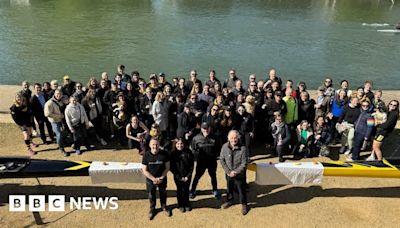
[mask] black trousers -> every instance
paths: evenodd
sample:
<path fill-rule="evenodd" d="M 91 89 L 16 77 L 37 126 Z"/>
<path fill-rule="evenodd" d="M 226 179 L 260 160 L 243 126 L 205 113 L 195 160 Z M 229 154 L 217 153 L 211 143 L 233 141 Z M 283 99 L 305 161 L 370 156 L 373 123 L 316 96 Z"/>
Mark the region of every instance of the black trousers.
<path fill-rule="evenodd" d="M 151 180 L 147 179 L 146 182 L 146 187 L 148 194 L 148 198 L 150 202 L 150 209 L 153 210 L 156 208 L 156 191 L 158 187 L 160 200 L 161 208 L 162 208 L 166 207 L 167 193 L 166 189 L 167 185 L 167 181 L 166 176 L 162 183 L 157 185 L 152 182 Z"/>
<path fill-rule="evenodd" d="M 87 138 L 87 132 L 86 128 L 84 124 L 81 124 L 77 126 L 72 127 L 74 128 L 73 139 L 74 143 L 74 147 L 76 150 L 80 150 L 80 148 L 82 145 L 82 144 L 86 146 L 87 149 L 89 149 L 89 146 Z"/>
<path fill-rule="evenodd" d="M 242 204 L 247 204 L 247 196 L 246 189 L 247 185 L 246 180 L 246 175 L 244 174 L 239 174 L 238 176 L 234 177 L 230 177 L 227 175 L 226 174 L 227 186 L 227 200 L 228 202 L 232 202 L 234 198 L 234 195 L 235 189 L 237 190 L 239 195 L 241 205 Z"/>
<path fill-rule="evenodd" d="M 191 177 L 188 178 L 188 181 L 184 182 L 174 177 L 174 180 L 176 185 L 177 191 L 177 195 L 178 207 L 188 207 L 190 206 L 189 197 L 189 193 L 190 183 Z"/>
<path fill-rule="evenodd" d="M 54 140 L 54 135 L 51 124 L 46 117 L 40 118 L 41 117 L 36 118 L 35 116 L 36 122 L 37 122 L 39 126 L 40 136 L 43 142 L 45 142 L 46 141 L 45 126 L 46 125 L 48 133 L 49 136 L 51 140 Z"/>
<path fill-rule="evenodd" d="M 192 187 L 191 190 L 194 191 L 196 190 L 198 182 L 205 172 L 206 170 L 206 168 L 211 179 L 212 189 L 214 191 L 216 191 L 218 189 L 217 184 L 216 172 L 217 168 L 217 161 L 214 159 L 209 159 L 207 160 L 198 160 L 196 166 L 196 172 L 192 183 Z"/>

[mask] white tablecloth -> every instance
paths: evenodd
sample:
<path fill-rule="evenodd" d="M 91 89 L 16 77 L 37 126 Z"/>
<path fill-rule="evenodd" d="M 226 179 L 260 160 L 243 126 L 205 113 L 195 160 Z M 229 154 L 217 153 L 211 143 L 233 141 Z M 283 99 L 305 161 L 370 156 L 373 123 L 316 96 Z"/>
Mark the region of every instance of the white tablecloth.
<path fill-rule="evenodd" d="M 279 163 L 275 164 L 259 163 L 257 164 L 256 179 L 256 183 L 260 185 L 278 185 L 301 184 L 310 184 L 308 183 L 316 184 L 320 184 L 322 180 L 323 172 L 323 167 L 321 163 L 307 162 L 300 162 L 298 163 Z"/>
<path fill-rule="evenodd" d="M 100 162 L 94 161 L 96 162 L 92 162 L 89 168 L 89 173 L 93 184 L 104 183 L 145 183 L 145 177 L 142 172 L 142 163 L 111 162 Z"/>

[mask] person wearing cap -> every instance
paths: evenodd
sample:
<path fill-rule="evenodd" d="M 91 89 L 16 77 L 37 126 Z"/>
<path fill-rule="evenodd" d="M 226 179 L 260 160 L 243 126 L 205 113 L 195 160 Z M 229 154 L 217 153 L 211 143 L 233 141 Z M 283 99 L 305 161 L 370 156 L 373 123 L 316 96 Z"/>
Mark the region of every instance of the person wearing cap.
<path fill-rule="evenodd" d="M 240 202 L 242 206 L 241 210 L 243 215 L 245 215 L 248 213 L 249 209 L 247 205 L 247 195 L 246 190 L 247 186 L 246 179 L 246 169 L 247 163 L 246 152 L 246 148 L 240 144 L 240 137 L 239 133 L 235 130 L 231 130 L 228 135 L 228 142 L 223 145 L 220 154 L 220 163 L 224 170 L 227 183 L 227 191 L 226 202 L 222 206 L 223 209 L 226 209 L 233 205 L 234 195 L 234 191 L 237 190 L 239 194 Z"/>
<path fill-rule="evenodd" d="M 166 76 L 165 74 L 161 72 L 160 74 L 159 72 L 158 79 L 158 91 L 164 91 L 165 86 L 167 85 L 171 86 L 171 84 L 166 80 Z"/>
<path fill-rule="evenodd" d="M 324 116 L 330 112 L 330 107 L 331 109 L 330 103 L 331 105 L 331 99 L 330 92 L 327 93 L 326 91 L 326 87 L 322 86 L 321 85 L 318 89 L 317 93 L 318 93 L 315 106 L 316 111 L 315 116 L 320 116 L 320 115 Z"/>
<path fill-rule="evenodd" d="M 65 75 L 63 78 L 64 82 L 63 83 L 62 89 L 63 95 L 68 96 L 66 97 L 70 97 L 75 91 L 75 84 L 76 84 L 75 82 L 71 80 L 69 75 Z"/>
<path fill-rule="evenodd" d="M 210 125 L 206 122 L 201 123 L 201 132 L 194 137 L 191 144 L 191 148 L 195 157 L 196 161 L 196 172 L 192 184 L 190 195 L 192 199 L 196 197 L 196 190 L 198 182 L 207 169 L 211 179 L 212 189 L 213 196 L 217 199 L 220 199 L 220 194 L 218 190 L 216 173 L 217 169 L 217 158 L 219 154 L 218 148 L 217 141 L 210 131 Z"/>
<path fill-rule="evenodd" d="M 150 74 L 149 78 L 149 82 L 147 86 L 147 88 L 150 88 L 152 92 L 153 96 L 155 96 L 155 95 L 159 90 L 158 83 L 157 79 L 156 74 L 152 73 L 153 74 Z"/>

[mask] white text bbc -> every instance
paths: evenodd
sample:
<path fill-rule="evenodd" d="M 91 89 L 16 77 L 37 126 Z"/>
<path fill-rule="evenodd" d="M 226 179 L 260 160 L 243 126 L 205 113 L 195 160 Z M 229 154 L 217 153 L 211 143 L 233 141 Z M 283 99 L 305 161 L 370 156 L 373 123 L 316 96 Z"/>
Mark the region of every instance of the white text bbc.
<path fill-rule="evenodd" d="M 76 210 L 74 209 L 83 210 L 104 210 L 108 209 L 110 210 L 114 210 L 118 209 L 118 197 L 70 197 L 69 202 L 70 210 Z M 26 203 L 28 206 L 28 211 L 35 212 L 46 211 L 46 195 L 9 195 L 9 212 L 21 212 L 26 211 Z M 65 211 L 65 195 L 48 195 L 47 198 L 48 207 L 48 211 Z"/>

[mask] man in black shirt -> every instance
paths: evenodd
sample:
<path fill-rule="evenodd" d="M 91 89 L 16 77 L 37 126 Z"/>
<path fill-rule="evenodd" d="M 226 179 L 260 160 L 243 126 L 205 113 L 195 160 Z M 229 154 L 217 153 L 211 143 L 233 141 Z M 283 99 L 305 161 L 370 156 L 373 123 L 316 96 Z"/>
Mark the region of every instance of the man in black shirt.
<path fill-rule="evenodd" d="M 201 124 L 201 132 L 193 138 L 191 148 L 195 156 L 197 162 L 196 165 L 196 173 L 192 183 L 190 198 L 195 198 L 196 194 L 196 188 L 199 180 L 203 175 L 207 169 L 211 179 L 212 185 L 212 191 L 213 195 L 216 199 L 220 199 L 220 194 L 217 187 L 217 180 L 216 176 L 217 164 L 217 158 L 219 154 L 217 150 L 217 142 L 214 137 L 215 136 L 210 135 L 210 128 L 209 123 L 205 122 Z"/>
<path fill-rule="evenodd" d="M 149 144 L 150 150 L 145 152 L 142 162 L 143 166 L 142 170 L 144 175 L 146 176 L 146 186 L 150 202 L 150 206 L 149 219 L 151 220 L 155 217 L 156 197 L 156 190 L 158 186 L 160 197 L 161 208 L 169 217 L 173 213 L 167 208 L 166 204 L 167 194 L 166 190 L 167 184 L 167 174 L 170 168 L 170 162 L 166 152 L 159 149 L 159 141 L 156 139 L 151 139 Z"/>

